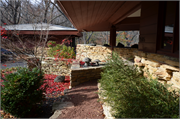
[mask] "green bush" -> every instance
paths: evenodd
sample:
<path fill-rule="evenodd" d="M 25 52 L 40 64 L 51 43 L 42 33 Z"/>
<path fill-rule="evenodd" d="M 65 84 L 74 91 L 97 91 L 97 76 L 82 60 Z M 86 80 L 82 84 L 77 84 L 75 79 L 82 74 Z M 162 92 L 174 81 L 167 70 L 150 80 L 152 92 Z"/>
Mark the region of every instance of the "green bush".
<path fill-rule="evenodd" d="M 69 58 L 73 59 L 71 58 L 75 58 L 75 54 L 73 46 L 72 48 L 69 46 L 67 46 L 63 44 L 54 44 L 52 43 L 57 43 L 55 41 L 51 42 L 53 41 L 49 41 L 48 44 L 51 43 L 52 44 L 54 45 L 49 45 L 47 46 L 51 49 L 48 50 L 48 55 L 51 57 L 58 57 L 56 56 L 63 58 L 69 59 Z"/>
<path fill-rule="evenodd" d="M 148 79 L 144 77 L 143 76 L 135 66 L 133 66 L 125 65 L 126 62 L 125 62 L 119 58 L 119 56 L 115 53 L 113 53 L 112 57 L 108 62 L 104 69 L 103 73 L 101 74 L 102 78 L 99 81 L 101 84 L 102 89 L 106 90 L 102 93 L 99 94 L 103 96 L 108 98 L 101 100 L 108 103 L 112 106 L 112 111 L 117 113 L 112 114 L 117 118 L 170 118 L 175 117 L 177 118 L 179 114 L 179 96 L 175 95 L 175 91 L 169 92 L 165 86 L 157 81 L 157 80 Z"/>
<path fill-rule="evenodd" d="M 8 113 L 16 117 L 22 117 L 20 118 L 27 117 L 32 117 L 32 115 L 37 114 L 39 113 L 42 101 L 45 99 L 45 95 L 42 93 L 44 93 L 47 86 L 47 85 L 43 88 L 40 89 L 40 86 L 43 84 L 44 80 L 43 72 L 42 74 L 41 71 L 36 68 L 34 68 L 31 72 L 29 69 L 25 68 L 22 68 L 11 74 L 6 74 L 3 82 L 2 83 L 3 87 L 2 85 L 1 96 L 1 105 L 3 110 Z"/>

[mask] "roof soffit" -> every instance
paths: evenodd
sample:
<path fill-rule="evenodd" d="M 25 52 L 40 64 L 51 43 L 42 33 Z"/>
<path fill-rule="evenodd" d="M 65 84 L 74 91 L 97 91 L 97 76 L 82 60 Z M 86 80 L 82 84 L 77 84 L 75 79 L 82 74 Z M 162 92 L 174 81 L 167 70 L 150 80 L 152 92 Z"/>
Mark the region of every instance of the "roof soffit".
<path fill-rule="evenodd" d="M 90 31 L 96 31 L 96 29 L 100 29 L 105 30 L 109 29 L 109 26 L 118 24 L 120 22 L 136 11 L 141 8 L 141 2 L 139 1 L 57 1 L 58 4 L 61 8 L 64 13 L 67 17 L 78 30 L 79 31 L 85 30 Z M 98 28 L 96 27 L 100 27 L 103 23 L 103 25 L 107 25 L 106 27 Z"/>

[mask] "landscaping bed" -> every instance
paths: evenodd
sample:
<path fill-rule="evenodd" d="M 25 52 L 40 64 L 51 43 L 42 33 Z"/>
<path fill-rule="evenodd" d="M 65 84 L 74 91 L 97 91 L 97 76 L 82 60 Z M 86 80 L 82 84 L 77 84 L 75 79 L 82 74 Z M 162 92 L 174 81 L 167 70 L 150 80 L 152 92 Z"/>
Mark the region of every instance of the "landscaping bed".
<path fill-rule="evenodd" d="M 54 82 L 54 78 L 55 79 L 57 75 L 55 75 L 45 74 L 44 76 L 45 80 L 43 86 L 42 84 L 41 88 L 44 88 L 45 85 L 48 84 L 48 88 L 46 90 L 44 94 L 45 95 L 45 99 L 43 100 L 42 105 L 37 104 L 37 107 L 42 107 L 40 108 L 41 112 L 37 114 L 36 112 L 35 116 L 32 112 L 32 117 L 41 118 L 48 118 L 53 114 L 51 110 L 52 110 L 52 106 L 55 101 L 61 100 L 64 94 L 64 90 L 68 89 L 69 87 L 70 82 L 70 78 L 69 76 L 65 76 L 65 82 Z M 1 71 L 1 77 L 3 77 L 7 74 L 9 74 L 17 71 L 19 69 L 15 68 L 10 68 L 12 69 L 6 69 Z M 5 113 L 1 108 L 1 111 L 0 112 L 2 117 L 7 118 L 14 118 L 14 116 L 13 116 L 8 113 Z M 2 82 L 3 82 L 2 78 L 1 81 Z M 1 86 L 3 86 L 2 83 Z"/>

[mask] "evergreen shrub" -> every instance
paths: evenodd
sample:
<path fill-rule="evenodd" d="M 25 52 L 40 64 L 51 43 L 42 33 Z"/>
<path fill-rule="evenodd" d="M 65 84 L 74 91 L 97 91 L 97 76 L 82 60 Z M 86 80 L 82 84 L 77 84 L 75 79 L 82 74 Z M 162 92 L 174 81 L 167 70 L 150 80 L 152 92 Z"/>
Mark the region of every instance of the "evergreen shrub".
<path fill-rule="evenodd" d="M 29 117 L 33 117 L 33 115 L 40 113 L 41 104 L 45 97 L 44 93 L 47 87 L 47 84 L 44 88 L 40 88 L 42 84 L 43 86 L 44 80 L 44 75 L 39 69 L 35 68 L 31 71 L 29 69 L 25 68 L 19 68 L 16 72 L 8 74 L 7 73 L 3 79 L 3 80 L 1 88 L 1 108 L 6 112 L 16 117 L 22 117 L 20 118 Z"/>
<path fill-rule="evenodd" d="M 104 70 L 101 75 L 102 78 L 98 82 L 101 83 L 101 88 L 106 91 L 104 91 L 99 93 L 102 97 L 107 97 L 106 99 L 102 99 L 103 102 L 106 102 L 112 106 L 112 112 L 116 112 L 111 114 L 117 118 L 170 118 L 174 117 L 177 118 L 179 114 L 179 96 L 177 95 L 176 94 L 174 90 L 171 92 L 168 91 L 166 86 L 160 83 L 156 80 L 150 79 L 145 78 L 140 72 L 136 66 L 128 65 L 124 65 L 128 63 L 124 61 L 115 53 L 113 53 L 111 57 L 108 61 L 107 65 L 104 68 Z"/>

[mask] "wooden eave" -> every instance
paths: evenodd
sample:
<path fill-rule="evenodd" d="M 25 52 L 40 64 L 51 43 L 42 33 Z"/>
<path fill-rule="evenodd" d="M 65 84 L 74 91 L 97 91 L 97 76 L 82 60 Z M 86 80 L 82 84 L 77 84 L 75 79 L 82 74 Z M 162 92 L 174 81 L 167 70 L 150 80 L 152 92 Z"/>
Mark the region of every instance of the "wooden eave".
<path fill-rule="evenodd" d="M 121 30 L 129 26 L 130 25 L 132 26 L 132 30 L 135 29 L 139 29 L 138 26 L 140 24 L 132 24 L 120 25 L 120 23 L 130 15 L 135 12 L 139 9 L 141 8 L 141 1 L 57 1 L 57 3 L 66 16 L 71 22 L 77 30 L 81 32 L 84 31 L 109 31 L 112 25 L 116 26 L 117 24 L 117 30 L 119 29 Z M 130 29 L 131 31 L 131 28 L 127 28 Z"/>
<path fill-rule="evenodd" d="M 79 37 L 82 36 L 82 33 L 79 32 L 74 30 L 65 30 L 61 31 L 57 30 L 52 30 L 54 31 L 48 31 L 48 36 L 49 35 L 71 35 Z M 47 32 L 47 31 L 43 31 L 35 30 L 37 31 L 27 30 L 18 30 L 20 31 L 16 31 L 6 32 L 9 33 L 13 33 L 14 34 L 15 33 L 21 35 L 38 35 L 42 33 L 44 36 Z"/>

